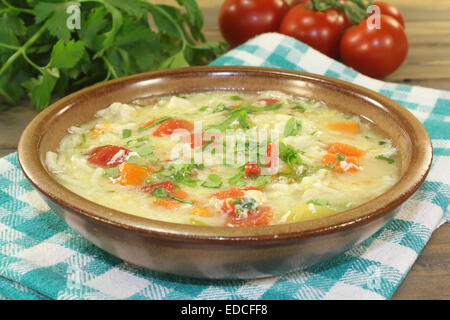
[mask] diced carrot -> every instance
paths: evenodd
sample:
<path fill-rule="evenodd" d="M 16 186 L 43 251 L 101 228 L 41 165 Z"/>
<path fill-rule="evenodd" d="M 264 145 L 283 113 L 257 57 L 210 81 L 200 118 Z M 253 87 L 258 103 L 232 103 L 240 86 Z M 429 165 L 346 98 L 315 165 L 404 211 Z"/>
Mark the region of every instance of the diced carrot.
<path fill-rule="evenodd" d="M 119 174 L 120 174 L 118 178 L 114 179 L 114 183 L 119 183 L 122 185 L 141 185 L 145 180 L 148 174 L 148 169 L 144 167 L 134 164 L 130 164 L 126 162 L 120 164 L 118 168 L 119 168 Z"/>
<path fill-rule="evenodd" d="M 102 122 L 98 123 L 97 123 L 93 129 L 89 134 L 89 136 L 94 138 L 98 136 L 106 130 L 110 128 L 111 125 L 109 123 L 105 123 Z"/>
<path fill-rule="evenodd" d="M 141 128 L 143 128 L 149 125 L 150 125 L 156 121 L 156 119 L 152 119 L 154 120 L 151 120 L 147 122 L 143 123 L 138 126 Z"/>
<path fill-rule="evenodd" d="M 334 143 L 329 147 L 328 152 L 333 154 L 338 153 L 345 156 L 353 156 L 360 157 L 366 154 L 365 153 L 365 152 L 354 146 L 342 143 Z"/>
<path fill-rule="evenodd" d="M 158 206 L 161 206 L 168 209 L 177 209 L 181 206 L 177 203 L 176 203 L 164 198 L 156 198 L 158 199 L 154 199 L 153 203 Z"/>
<path fill-rule="evenodd" d="M 220 200 L 224 200 L 230 198 L 237 198 L 242 197 L 245 195 L 243 191 L 239 188 L 234 188 L 227 190 L 213 194 L 212 193 L 211 197 L 216 198 Z"/>
<path fill-rule="evenodd" d="M 337 130 L 342 132 L 351 133 L 359 133 L 359 123 L 354 121 L 348 121 L 344 122 L 332 123 L 328 124 L 328 126 L 330 129 Z"/>
<path fill-rule="evenodd" d="M 184 191 L 179 189 L 174 192 L 172 192 L 173 195 L 178 198 L 183 199 L 183 200 L 187 198 L 188 194 Z"/>
<path fill-rule="evenodd" d="M 235 109 L 239 107 L 241 103 L 236 103 L 233 107 L 233 109 Z"/>
<path fill-rule="evenodd" d="M 359 163 L 358 159 L 354 157 L 350 156 L 351 157 L 346 157 L 346 160 L 342 161 L 338 161 L 335 154 L 327 154 L 323 156 L 321 160 L 324 165 L 327 166 L 334 164 L 337 164 L 331 170 L 334 172 L 340 173 L 349 172 L 356 172 L 358 171 Z M 344 166 L 341 166 L 341 162 L 345 162 Z"/>
<path fill-rule="evenodd" d="M 208 217 L 212 216 L 211 212 L 208 210 L 204 208 L 200 207 L 197 207 L 193 209 L 192 213 L 195 215 L 203 217 Z"/>

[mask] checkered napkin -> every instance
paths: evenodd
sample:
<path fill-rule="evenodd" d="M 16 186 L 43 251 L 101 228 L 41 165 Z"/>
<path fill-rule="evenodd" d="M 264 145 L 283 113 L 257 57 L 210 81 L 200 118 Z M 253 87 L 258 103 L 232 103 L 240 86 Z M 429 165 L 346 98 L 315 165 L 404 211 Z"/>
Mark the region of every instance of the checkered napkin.
<path fill-rule="evenodd" d="M 432 138 L 435 156 L 428 178 L 417 192 L 399 208 L 397 216 L 371 238 L 334 259 L 303 270 L 265 279 L 216 281 L 196 280 L 161 274 L 129 264 L 99 249 L 69 228 L 39 197 L 37 193 L 24 177 L 18 165 L 16 153 L 0 159 L 0 299 L 276 299 L 389 299 L 401 282 L 436 228 L 449 219 L 450 129 L 450 92 L 384 82 L 368 78 L 291 38 L 276 34 L 265 34 L 253 39 L 216 60 L 212 65 L 246 65 L 295 69 L 335 77 L 359 84 L 381 93 L 397 101 L 409 109 L 424 125 Z"/>

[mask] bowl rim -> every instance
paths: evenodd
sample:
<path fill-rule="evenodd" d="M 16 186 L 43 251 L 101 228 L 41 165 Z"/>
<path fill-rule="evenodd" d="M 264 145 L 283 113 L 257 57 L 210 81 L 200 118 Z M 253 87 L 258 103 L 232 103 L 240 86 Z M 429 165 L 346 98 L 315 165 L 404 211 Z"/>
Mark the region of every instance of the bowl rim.
<path fill-rule="evenodd" d="M 273 68 L 238 66 L 202 66 L 141 73 L 96 84 L 71 94 L 55 102 L 41 112 L 30 122 L 21 135 L 18 146 L 18 161 L 26 177 L 39 192 L 56 204 L 94 222 L 137 233 L 148 237 L 187 242 L 204 242 L 236 244 L 275 243 L 285 241 L 291 241 L 339 232 L 360 226 L 381 218 L 407 200 L 419 187 L 425 179 L 431 166 L 433 152 L 430 138 L 426 130 L 417 118 L 403 106 L 379 93 L 347 81 L 299 71 Z M 254 73 L 267 76 L 296 78 L 300 80 L 318 82 L 370 100 L 379 107 L 392 113 L 404 120 L 411 127 L 412 158 L 407 171 L 391 189 L 377 197 L 354 208 L 323 218 L 287 224 L 235 228 L 231 227 L 198 226 L 154 220 L 133 215 L 105 207 L 83 198 L 64 187 L 55 180 L 40 161 L 39 150 L 41 137 L 48 129 L 43 123 L 53 120 L 73 106 L 77 97 L 91 94 L 99 89 L 122 83 L 138 83 L 149 79 L 173 76 L 181 76 L 193 73 L 199 74 L 222 73 Z M 388 195 L 395 193 L 395 198 Z"/>

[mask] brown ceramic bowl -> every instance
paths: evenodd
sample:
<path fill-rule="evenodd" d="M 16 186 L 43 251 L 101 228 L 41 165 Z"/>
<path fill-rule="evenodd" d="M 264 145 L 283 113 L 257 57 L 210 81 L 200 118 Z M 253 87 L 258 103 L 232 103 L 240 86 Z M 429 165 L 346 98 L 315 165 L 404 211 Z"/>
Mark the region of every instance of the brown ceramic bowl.
<path fill-rule="evenodd" d="M 428 134 L 419 121 L 402 106 L 380 94 L 350 83 L 327 77 L 285 70 L 247 67 L 197 67 L 139 74 L 99 84 L 77 92 L 58 101 L 38 115 L 23 132 L 18 149 L 19 161 L 26 176 L 50 206 L 71 227 L 99 247 L 116 256 L 129 262 L 161 272 L 203 278 L 251 278 L 269 276 L 307 267 L 335 256 L 368 238 L 383 226 L 396 212 L 396 208 L 411 196 L 424 180 L 429 170 L 432 158 L 432 148 Z M 290 224 L 240 228 L 196 226 L 163 222 L 134 216 L 107 208 L 80 197 L 56 182 L 43 165 L 46 151 L 54 151 L 70 126 L 82 124 L 92 119 L 95 113 L 115 102 L 131 102 L 135 100 L 177 94 L 183 94 L 214 90 L 234 90 L 244 92 L 274 90 L 323 101 L 330 107 L 358 115 L 373 123 L 394 141 L 399 150 L 401 178 L 390 190 L 375 199 L 355 208 L 325 218 Z"/>

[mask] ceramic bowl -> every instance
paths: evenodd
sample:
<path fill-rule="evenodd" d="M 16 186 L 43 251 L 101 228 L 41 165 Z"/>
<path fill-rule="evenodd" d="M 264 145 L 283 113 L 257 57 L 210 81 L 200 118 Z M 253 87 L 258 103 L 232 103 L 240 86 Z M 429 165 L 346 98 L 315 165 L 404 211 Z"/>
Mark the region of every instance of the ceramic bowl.
<path fill-rule="evenodd" d="M 304 268 L 331 258 L 364 241 L 385 225 L 395 214 L 399 206 L 412 195 L 424 180 L 429 170 L 432 159 L 432 147 L 428 134 L 420 122 L 402 106 L 382 95 L 354 84 L 323 76 L 279 69 L 225 66 L 221 67 L 200 67 L 169 70 L 139 74 L 92 86 L 70 95 L 56 102 L 39 114 L 24 131 L 18 147 L 19 162 L 26 176 L 53 210 L 73 229 L 102 249 L 128 262 L 160 272 L 192 277 L 213 279 L 266 277 Z M 230 90 L 244 92 L 276 90 L 292 95 L 301 96 L 325 102 L 330 107 L 357 115 L 372 123 L 393 140 L 399 151 L 400 179 L 391 189 L 378 197 L 355 208 L 324 218 L 289 224 L 253 227 L 206 227 L 171 223 L 142 218 L 104 207 L 80 197 L 56 182 L 44 165 L 46 151 L 55 151 L 60 141 L 68 132 L 68 128 L 91 121 L 98 110 L 108 107 L 113 102 L 127 103 L 141 99 L 151 99 L 163 96 L 217 90 Z"/>

